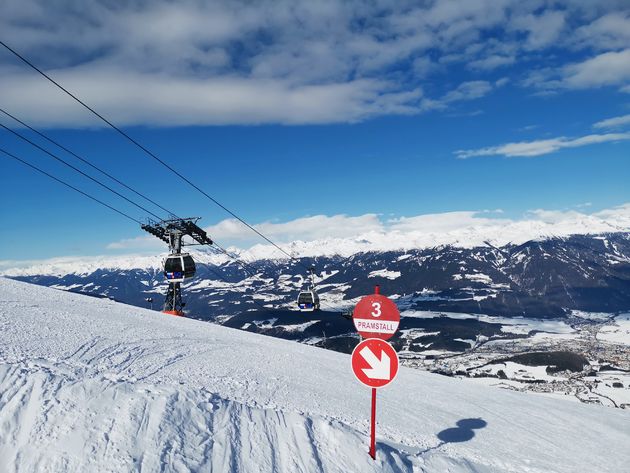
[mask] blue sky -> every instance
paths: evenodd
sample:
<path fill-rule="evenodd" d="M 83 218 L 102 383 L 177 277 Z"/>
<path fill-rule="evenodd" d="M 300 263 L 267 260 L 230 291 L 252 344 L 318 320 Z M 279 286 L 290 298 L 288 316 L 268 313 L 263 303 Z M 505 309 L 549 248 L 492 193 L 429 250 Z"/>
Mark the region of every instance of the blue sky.
<path fill-rule="evenodd" d="M 90 2 L 77 12 L 70 2 L 8 1 L 0 7 L 0 39 L 14 47 L 250 223 L 261 224 L 279 241 L 348 235 L 351 218 L 374 214 L 384 223 L 403 217 L 459 211 L 502 210 L 484 215 L 511 219 L 532 218 L 536 209 L 592 214 L 630 202 L 630 10 L 625 2 L 464 1 L 404 2 L 262 2 L 246 6 L 237 2 L 132 2 L 113 10 L 104 2 Z M 225 230 L 228 215 L 99 123 L 77 104 L 2 50 L 0 54 L 0 106 L 41 130 L 182 216 L 196 215 L 228 243 L 247 245 L 256 242 L 249 234 Z M 143 247 L 119 243 L 143 235 L 136 225 L 22 166 L 0 156 L 4 183 L 0 259 L 15 260 L 137 251 Z M 138 218 L 143 214 L 4 132 L 0 132 L 1 146 Z M 299 219 L 316 215 L 325 227 L 333 216 L 345 216 L 329 227 L 329 235 Z M 0 115 L 0 123 L 14 127 L 10 119 Z"/>

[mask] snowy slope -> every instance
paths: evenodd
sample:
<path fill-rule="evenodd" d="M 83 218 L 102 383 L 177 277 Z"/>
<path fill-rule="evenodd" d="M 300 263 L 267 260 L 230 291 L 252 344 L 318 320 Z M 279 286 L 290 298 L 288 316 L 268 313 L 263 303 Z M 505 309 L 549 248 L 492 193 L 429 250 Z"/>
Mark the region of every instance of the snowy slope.
<path fill-rule="evenodd" d="M 373 463 L 366 453 L 369 392 L 353 379 L 347 355 L 196 321 L 164 316 L 147 310 L 0 278 L 0 472 L 27 471 L 201 471 L 358 472 L 381 471 L 455 472 L 622 472 L 630 462 L 630 413 L 489 388 L 404 368 L 395 383 L 379 392 L 378 459 Z"/>

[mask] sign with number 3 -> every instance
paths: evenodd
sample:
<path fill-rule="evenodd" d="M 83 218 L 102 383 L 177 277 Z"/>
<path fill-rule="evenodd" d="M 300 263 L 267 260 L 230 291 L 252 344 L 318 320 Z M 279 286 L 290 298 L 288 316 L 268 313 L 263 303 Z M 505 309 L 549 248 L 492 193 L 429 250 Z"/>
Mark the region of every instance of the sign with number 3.
<path fill-rule="evenodd" d="M 355 327 L 362 337 L 367 338 L 378 338 L 384 340 L 391 338 L 397 330 L 400 322 L 400 314 L 394 302 L 385 296 L 378 294 L 374 294 L 363 297 L 358 303 L 353 312 L 353 320 Z"/>

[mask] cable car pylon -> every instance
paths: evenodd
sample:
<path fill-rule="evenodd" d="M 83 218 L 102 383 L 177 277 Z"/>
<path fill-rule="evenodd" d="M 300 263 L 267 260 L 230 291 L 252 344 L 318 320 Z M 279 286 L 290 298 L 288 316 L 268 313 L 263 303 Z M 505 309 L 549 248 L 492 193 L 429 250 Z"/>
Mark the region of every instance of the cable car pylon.
<path fill-rule="evenodd" d="M 177 316 L 184 316 L 184 308 L 185 304 L 182 300 L 182 293 L 181 284 L 185 279 L 192 278 L 196 272 L 195 262 L 190 254 L 182 252 L 183 242 L 183 237 L 188 236 L 201 245 L 212 245 L 213 242 L 206 232 L 197 225 L 198 217 L 192 218 L 172 218 L 156 222 L 151 220 L 146 224 L 141 225 L 141 228 L 169 245 L 169 254 L 164 261 L 163 273 L 169 284 L 163 309 L 164 313 Z"/>

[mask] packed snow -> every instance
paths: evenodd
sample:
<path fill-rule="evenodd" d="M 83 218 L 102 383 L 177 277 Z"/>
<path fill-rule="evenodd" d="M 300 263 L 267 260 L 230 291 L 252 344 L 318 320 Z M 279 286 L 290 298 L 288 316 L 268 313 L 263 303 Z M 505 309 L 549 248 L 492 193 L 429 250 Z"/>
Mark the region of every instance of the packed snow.
<path fill-rule="evenodd" d="M 397 380 L 378 394 L 377 459 L 373 462 L 367 453 L 370 392 L 353 378 L 348 355 L 116 303 L 0 278 L 0 472 L 200 471 L 233 472 L 410 472 L 558 473 L 624 471 L 630 463 L 630 412 L 505 391 L 401 367 Z"/>

